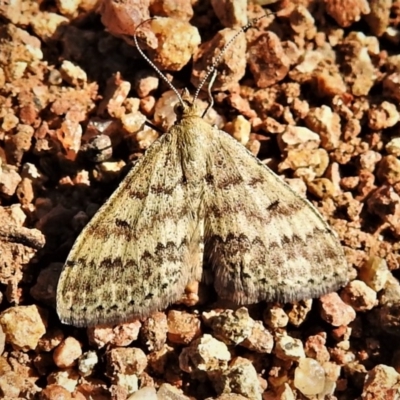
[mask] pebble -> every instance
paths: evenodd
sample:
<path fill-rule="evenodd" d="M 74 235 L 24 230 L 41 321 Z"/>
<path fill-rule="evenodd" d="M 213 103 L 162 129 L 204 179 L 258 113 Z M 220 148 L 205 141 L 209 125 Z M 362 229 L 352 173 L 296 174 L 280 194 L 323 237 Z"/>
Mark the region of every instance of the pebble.
<path fill-rule="evenodd" d="M 134 375 L 138 376 L 144 371 L 147 365 L 147 358 L 144 352 L 139 348 L 116 347 L 110 350 L 106 353 L 107 375 L 110 377 L 116 376 L 117 374 L 126 375 Z"/>
<path fill-rule="evenodd" d="M 321 364 L 330 360 L 330 355 L 326 346 L 326 340 L 327 336 L 325 332 L 315 335 L 309 336 L 306 341 L 305 346 L 305 353 L 307 357 L 314 359 Z"/>
<path fill-rule="evenodd" d="M 305 357 L 305 353 L 304 351 L 303 344 L 300 339 L 293 338 L 290 336 L 285 335 L 281 335 L 278 339 L 277 337 L 274 351 L 277 357 L 283 360 L 288 360 L 295 361 Z"/>
<path fill-rule="evenodd" d="M 289 319 L 289 323 L 297 327 L 301 325 L 306 319 L 312 307 L 313 301 L 312 299 L 306 299 L 308 300 L 304 300 L 292 303 L 290 308 L 287 312 L 288 317 Z"/>
<path fill-rule="evenodd" d="M 134 79 L 134 88 L 136 91 L 139 98 L 142 99 L 148 96 L 159 87 L 160 78 L 158 76 L 153 70 L 145 69 L 137 72 Z"/>
<path fill-rule="evenodd" d="M 325 385 L 325 372 L 323 368 L 320 363 L 313 359 L 309 358 L 303 358 L 299 360 L 299 363 L 295 370 L 294 375 L 294 385 L 303 395 L 308 396 L 316 396 L 320 394 L 324 391 Z"/>
<path fill-rule="evenodd" d="M 55 384 L 61 386 L 71 393 L 74 391 L 78 383 L 80 377 L 77 371 L 71 368 L 66 368 L 68 369 L 59 370 L 50 374 L 47 379 L 48 384 Z"/>
<path fill-rule="evenodd" d="M 223 26 L 229 28 L 240 28 L 247 24 L 247 0 L 211 0 L 211 4 L 216 15 L 220 21 Z"/>
<path fill-rule="evenodd" d="M 158 400 L 159 398 L 157 395 L 156 389 L 153 387 L 145 387 L 141 388 L 137 391 L 129 396 L 126 400 Z"/>
<path fill-rule="evenodd" d="M 193 16 L 193 9 L 192 4 L 194 3 L 190 0 L 155 0 L 150 3 L 150 10 L 152 15 L 163 16 L 175 18 L 181 20 L 190 21 Z"/>
<path fill-rule="evenodd" d="M 273 336 L 264 326 L 261 321 L 255 321 L 251 334 L 242 342 L 241 341 L 240 345 L 248 349 L 262 354 L 267 353 L 268 355 L 272 351 L 274 344 Z"/>
<path fill-rule="evenodd" d="M 385 101 L 382 102 L 382 103 L 376 106 L 371 107 L 368 111 L 368 126 L 372 129 L 377 131 L 391 127 L 395 125 L 400 119 L 400 115 L 397 109 L 395 104 Z"/>
<path fill-rule="evenodd" d="M 95 367 L 98 363 L 99 361 L 98 356 L 96 352 L 91 350 L 86 352 L 82 354 L 78 361 L 78 369 L 81 375 L 83 376 L 87 376 L 91 375 Z"/>
<path fill-rule="evenodd" d="M 22 179 L 18 172 L 17 172 L 15 168 L 10 165 L 6 164 L 1 165 L 0 161 L 0 194 L 1 194 L 7 197 L 10 197 L 14 195 Z"/>
<path fill-rule="evenodd" d="M 67 368 L 71 367 L 75 365 L 76 361 L 82 354 L 82 347 L 80 343 L 73 337 L 67 337 L 56 347 L 53 353 L 53 359 L 55 364 L 60 368 Z"/>
<path fill-rule="evenodd" d="M 354 309 L 349 305 L 344 302 L 337 293 L 334 292 L 320 297 L 321 311 L 321 317 L 327 322 L 332 325 L 337 327 L 342 326 L 346 326 L 356 318 L 356 313 Z"/>
<path fill-rule="evenodd" d="M 84 86 L 87 82 L 87 74 L 83 69 L 78 66 L 67 60 L 64 60 L 61 65 L 59 69 L 62 79 L 71 85 L 76 87 L 80 87 Z"/>
<path fill-rule="evenodd" d="M 283 309 L 284 308 L 274 305 L 270 305 L 264 312 L 263 319 L 267 326 L 274 329 L 279 328 L 283 328 L 287 326 L 289 319 L 288 315 L 286 313 Z"/>
<path fill-rule="evenodd" d="M 234 393 L 242 395 L 248 399 L 261 400 L 262 398 L 262 389 L 258 377 L 257 372 L 250 360 L 237 356 L 229 366 L 229 369 L 223 372 L 222 376 L 214 380 L 212 378 L 213 386 L 217 393 Z"/>
<path fill-rule="evenodd" d="M 162 349 L 165 344 L 167 340 L 168 324 L 166 315 L 162 312 L 155 312 L 150 317 L 143 321 L 142 327 L 140 330 L 140 339 L 142 343 L 144 343 L 148 351 L 157 351 Z"/>
<path fill-rule="evenodd" d="M 315 132 L 319 135 L 321 142 L 321 146 L 325 149 L 329 151 L 334 149 L 338 146 L 339 142 L 342 132 L 341 128 L 340 117 L 337 113 L 333 112 L 329 106 L 324 105 L 320 107 L 311 108 L 305 119 L 305 122 L 308 128 Z"/>
<path fill-rule="evenodd" d="M 187 345 L 194 339 L 201 335 L 201 322 L 198 316 L 185 312 L 175 310 L 171 310 L 168 314 L 168 338 L 169 342 L 177 344 L 182 344 Z"/>
<path fill-rule="evenodd" d="M 43 400 L 55 400 L 53 399 L 62 400 L 67 400 L 72 399 L 72 395 L 71 394 L 67 389 L 60 385 L 56 384 L 51 384 L 46 386 L 46 388 L 44 388 L 40 394 L 40 399 Z"/>
<path fill-rule="evenodd" d="M 245 118 L 241 114 L 229 122 L 225 124 L 224 129 L 227 133 L 231 134 L 238 142 L 245 146 L 248 142 L 250 138 L 251 128 L 251 123 Z"/>
<path fill-rule="evenodd" d="M 381 161 L 379 162 L 376 174 L 379 180 L 383 183 L 387 183 L 392 185 L 400 181 L 400 160 L 396 156 L 392 155 L 386 155 L 388 156 L 383 156 Z"/>
<path fill-rule="evenodd" d="M 225 91 L 236 87 L 237 83 L 244 76 L 246 69 L 246 40 L 245 35 L 239 35 L 235 40 L 235 45 L 228 48 L 218 66 L 218 70 L 223 70 L 225 73 L 217 75 L 212 87 L 212 91 Z M 211 40 L 202 44 L 195 53 L 193 59 L 193 65 L 191 81 L 194 87 L 197 87 L 204 77 L 213 61 L 219 54 L 221 50 L 237 32 L 237 30 L 226 28 L 217 33 Z M 205 89 L 207 88 L 207 84 L 205 84 Z"/>
<path fill-rule="evenodd" d="M 130 395 L 138 391 L 139 387 L 139 381 L 137 376 L 132 374 L 117 373 L 111 380 L 112 384 L 110 391 L 113 397 L 126 399 Z"/>
<path fill-rule="evenodd" d="M 290 58 L 286 55 L 279 37 L 271 31 L 268 31 L 259 36 L 254 42 L 249 45 L 248 52 L 248 65 L 258 88 L 265 88 L 271 86 L 285 78 L 289 71 L 290 63 Z"/>
<path fill-rule="evenodd" d="M 383 400 L 396 399 L 400 398 L 400 374 L 392 367 L 380 364 L 371 369 L 367 374 L 363 388 L 363 391 L 361 395 L 361 399 L 366 400 Z"/>
<path fill-rule="evenodd" d="M 390 272 L 388 268 L 386 260 L 380 257 L 375 256 L 371 256 L 363 265 L 359 271 L 359 278 L 364 282 L 372 289 L 376 292 L 378 292 L 384 288 L 389 277 Z"/>
<path fill-rule="evenodd" d="M 163 383 L 160 387 L 157 393 L 157 399 L 160 400 L 190 400 L 190 398 L 184 395 L 179 389 L 172 385 L 167 383 Z"/>
<path fill-rule="evenodd" d="M 388 29 L 390 18 L 391 7 L 392 3 L 388 0 L 379 0 L 370 2 L 370 6 L 371 12 L 364 17 L 365 20 L 368 24 L 373 34 L 379 37 L 385 34 Z"/>
<path fill-rule="evenodd" d="M 385 149 L 387 153 L 396 157 L 400 157 L 400 137 L 394 137 L 385 145 Z"/>
<path fill-rule="evenodd" d="M 37 346 L 41 337 L 46 333 L 47 321 L 46 312 L 35 305 L 31 305 L 29 306 L 16 306 L 8 308 L 0 314 L 0 324 L 4 333 L 6 336 L 6 343 L 11 344 L 14 349 L 25 351 L 34 350 Z"/>
<path fill-rule="evenodd" d="M 203 318 L 206 324 L 212 327 L 214 336 L 218 339 L 229 345 L 236 345 L 242 342 L 251 335 L 255 322 L 249 315 L 247 308 L 242 307 L 234 311 L 228 309 L 220 313 L 211 311 L 210 313 L 203 313 Z"/>
<path fill-rule="evenodd" d="M 286 151 L 290 149 L 314 149 L 318 148 L 321 141 L 319 135 L 308 128 L 304 127 L 288 125 L 283 132 L 277 135 L 277 139 L 279 147 L 282 152 Z"/>
<path fill-rule="evenodd" d="M 338 1 L 334 0 L 325 0 L 325 10 L 341 27 L 345 28 L 360 20 L 363 15 L 370 13 L 370 9 L 369 4 L 367 0 L 349 0 L 345 2 Z"/>
<path fill-rule="evenodd" d="M 307 187 L 309 192 L 313 195 L 319 199 L 324 199 L 328 197 L 332 197 L 336 194 L 336 189 L 333 183 L 330 179 L 326 178 L 317 178 L 313 180 L 308 182 L 307 183 Z"/>
<path fill-rule="evenodd" d="M 101 325 L 88 328 L 87 331 L 90 344 L 98 348 L 102 348 L 108 344 L 115 346 L 128 346 L 134 341 L 138 339 L 139 333 L 141 327 L 141 323 L 136 320 L 136 321 L 125 323 L 120 324 L 116 326 L 101 326 Z"/>
<path fill-rule="evenodd" d="M 148 24 L 152 32 L 156 35 L 158 42 L 157 48 L 149 50 L 149 55 L 152 60 L 160 70 L 179 71 L 188 63 L 197 50 L 201 42 L 201 38 L 198 29 L 190 24 L 189 22 L 167 17 L 160 17 L 152 20 Z"/>
<path fill-rule="evenodd" d="M 361 311 L 359 312 L 370 310 L 377 304 L 377 295 L 375 291 L 369 287 L 362 281 L 358 280 L 355 280 L 351 282 L 342 290 L 341 295 L 342 300 L 349 305 L 356 311 Z"/>
<path fill-rule="evenodd" d="M 231 357 L 231 355 L 226 344 L 214 338 L 210 334 L 206 334 L 199 338 L 194 340 L 189 347 L 184 348 L 179 356 L 179 365 L 181 370 L 189 373 L 197 370 L 208 371 L 218 371 L 226 369 Z"/>

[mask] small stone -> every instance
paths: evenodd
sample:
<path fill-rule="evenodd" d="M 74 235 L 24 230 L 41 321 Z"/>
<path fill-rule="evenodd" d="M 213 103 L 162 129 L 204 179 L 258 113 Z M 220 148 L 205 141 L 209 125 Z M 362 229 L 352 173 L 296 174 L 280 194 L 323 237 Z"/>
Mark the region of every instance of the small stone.
<path fill-rule="evenodd" d="M 189 21 L 192 19 L 194 13 L 193 11 L 192 2 L 189 0 L 155 0 L 150 2 L 150 11 L 152 15 L 162 16 L 175 18 L 180 20 Z"/>
<path fill-rule="evenodd" d="M 70 392 L 65 388 L 64 387 L 57 384 L 51 384 L 42 390 L 42 391 L 40 395 L 40 399 L 43 400 L 55 400 L 53 399 L 62 400 L 67 400 L 72 399 L 72 396 Z"/>
<path fill-rule="evenodd" d="M 225 91 L 235 87 L 240 79 L 244 76 L 246 68 L 246 40 L 245 35 L 239 35 L 235 40 L 234 46 L 230 46 L 225 53 L 216 70 L 223 70 L 224 74 L 217 74 L 215 81 L 212 87 L 212 91 Z M 237 32 L 235 29 L 225 28 L 217 33 L 211 40 L 202 44 L 198 49 L 194 55 L 191 82 L 197 88 L 209 69 L 206 68 L 212 64 L 214 59 L 219 56 L 221 50 Z"/>
<path fill-rule="evenodd" d="M 400 297 L 400 284 L 398 280 L 390 273 L 388 276 L 386 283 L 380 294 L 380 298 L 379 301 L 381 305 L 388 305 L 388 306 L 392 305 L 397 302 Z"/>
<path fill-rule="evenodd" d="M 321 139 L 321 145 L 324 149 L 329 150 L 333 150 L 338 146 L 341 135 L 342 134 L 340 121 L 340 117 L 337 113 L 333 112 L 331 108 L 325 105 L 319 107 L 311 108 L 305 120 L 307 127 L 318 134 Z"/>
<path fill-rule="evenodd" d="M 168 340 L 173 343 L 179 344 L 183 344 L 187 345 L 194 339 L 201 335 L 201 331 L 200 327 L 201 325 L 199 317 L 195 315 L 175 310 L 171 310 L 168 314 Z"/>
<path fill-rule="evenodd" d="M 376 292 L 378 292 L 384 288 L 388 279 L 390 272 L 388 268 L 386 260 L 382 258 L 375 256 L 371 256 L 364 264 L 359 271 L 359 278 L 363 281 L 372 289 Z"/>
<path fill-rule="evenodd" d="M 1 194 L 7 197 L 10 197 L 14 195 L 22 179 L 18 173 L 15 168 L 10 165 L 4 164 L 2 166 L 0 162 L 0 194 Z"/>
<path fill-rule="evenodd" d="M 344 302 L 337 293 L 333 292 L 323 296 L 320 298 L 321 310 L 321 316 L 325 321 L 334 326 L 346 326 L 355 319 L 356 315 L 355 310 Z"/>
<path fill-rule="evenodd" d="M 362 169 L 372 172 L 374 172 L 377 163 L 382 159 L 382 155 L 380 153 L 370 150 L 367 151 L 359 155 L 359 164 Z"/>
<path fill-rule="evenodd" d="M 138 376 L 144 371 L 147 365 L 147 358 L 145 354 L 141 349 L 137 348 L 125 348 L 120 347 L 112 349 L 106 353 L 107 361 L 107 375 L 111 378 L 119 374 L 126 375 L 134 375 Z"/>
<path fill-rule="evenodd" d="M 341 297 L 345 303 L 349 304 L 354 310 L 359 311 L 364 311 L 371 310 L 377 303 L 377 296 L 376 292 L 369 287 L 362 281 L 358 280 L 354 280 L 345 287 L 341 293 Z"/>
<path fill-rule="evenodd" d="M 269 327 L 274 329 L 278 328 L 282 328 L 286 327 L 289 321 L 289 319 L 282 307 L 271 305 L 265 311 L 263 317 L 264 317 L 264 321 L 267 325 Z"/>
<path fill-rule="evenodd" d="M 310 193 L 314 195 L 316 197 L 320 199 L 324 199 L 328 197 L 333 197 L 336 191 L 336 187 L 335 189 L 333 182 L 330 179 L 326 178 L 317 178 L 309 182 L 307 182 L 307 187 Z"/>
<path fill-rule="evenodd" d="M 315 360 L 322 364 L 330 360 L 330 355 L 326 346 L 326 338 L 327 336 L 325 332 L 320 334 L 309 336 L 306 341 L 305 346 L 305 352 L 306 356 Z"/>
<path fill-rule="evenodd" d="M 235 117 L 232 121 L 227 123 L 224 127 L 225 131 L 230 134 L 240 143 L 245 146 L 248 142 L 250 138 L 251 129 L 251 125 L 249 121 L 242 116 L 240 115 Z"/>
<path fill-rule="evenodd" d="M 98 348 L 102 348 L 108 344 L 115 346 L 128 346 L 134 341 L 138 339 L 139 333 L 141 327 L 141 323 L 137 320 L 136 321 L 120 324 L 116 326 L 101 326 L 101 325 L 88 328 L 87 330 L 89 341 L 90 343 Z"/>
<path fill-rule="evenodd" d="M 255 321 L 251 334 L 243 341 L 240 345 L 248 349 L 262 354 L 267 353 L 267 354 L 271 353 L 274 343 L 273 337 L 271 333 L 266 329 L 260 321 Z"/>
<path fill-rule="evenodd" d="M 157 36 L 158 44 L 157 49 L 150 49 L 149 54 L 150 57 L 157 67 L 161 70 L 179 71 L 188 63 L 196 51 L 201 42 L 201 38 L 198 29 L 188 22 L 171 18 L 160 17 L 150 20 L 148 25 L 153 33 Z"/>
<path fill-rule="evenodd" d="M 99 360 L 96 352 L 94 351 L 90 351 L 86 352 L 79 358 L 78 363 L 78 369 L 81 375 L 84 376 L 88 376 L 92 374 L 95 367 L 98 363 Z"/>
<path fill-rule="evenodd" d="M 76 361 L 82 354 L 82 348 L 80 343 L 73 337 L 68 337 L 62 341 L 60 344 L 54 351 L 53 355 L 53 359 L 56 365 L 60 368 L 67 368 L 71 367 L 75 365 Z"/>
<path fill-rule="evenodd" d="M 71 393 L 74 391 L 78 383 L 80 377 L 78 373 L 72 368 L 61 370 L 52 373 L 47 377 L 48 384 L 55 384 L 61 386 Z"/>
<path fill-rule="evenodd" d="M 214 388 L 219 393 L 236 393 L 242 395 L 247 398 L 257 400 L 263 399 L 261 395 L 262 391 L 258 378 L 257 373 L 251 361 L 241 357 L 236 357 L 229 366 L 229 369 L 216 379 L 212 379 Z"/>
<path fill-rule="evenodd" d="M 137 376 L 133 374 L 129 374 L 117 373 L 112 379 L 113 386 L 112 384 L 111 393 L 113 389 L 116 393 L 116 397 L 125 399 L 130 395 L 137 392 L 139 388 L 139 381 Z"/>
<path fill-rule="evenodd" d="M 313 301 L 312 299 L 308 299 L 292 303 L 290 308 L 287 312 L 288 317 L 289 319 L 289 323 L 297 327 L 301 325 L 306 319 L 312 307 Z"/>
<path fill-rule="evenodd" d="M 184 395 L 179 389 L 172 385 L 167 383 L 163 383 L 160 387 L 157 393 L 157 399 L 160 400 L 190 400 L 190 398 Z"/>
<path fill-rule="evenodd" d="M 280 149 L 282 152 L 293 149 L 315 149 L 319 147 L 320 142 L 320 138 L 318 134 L 309 129 L 305 127 L 300 127 L 296 126 L 288 125 L 285 130 L 281 133 L 277 135 L 278 144 Z"/>
<path fill-rule="evenodd" d="M 392 3 L 391 0 L 373 0 L 369 1 L 370 9 L 371 9 L 370 13 L 364 16 L 364 18 L 368 24 L 373 34 L 379 37 L 383 35 L 386 32 L 390 22 L 390 15 Z"/>
<path fill-rule="evenodd" d="M 385 145 L 385 149 L 387 153 L 396 157 L 400 157 L 400 137 L 394 137 Z"/>
<path fill-rule="evenodd" d="M 34 128 L 28 125 L 23 125 L 19 124 L 17 130 L 16 134 L 10 135 L 6 138 L 5 146 L 6 156 L 9 163 L 15 165 L 20 165 L 21 162 L 25 153 L 28 152 L 32 145 L 32 140 L 34 133 Z"/>
<path fill-rule="evenodd" d="M 145 345 L 149 351 L 158 351 L 162 349 L 165 344 L 167 339 L 168 325 L 167 318 L 165 313 L 159 312 L 154 313 L 148 318 L 143 322 L 142 327 L 140 331 L 140 339 Z"/>
<path fill-rule="evenodd" d="M 134 88 L 136 91 L 139 98 L 142 99 L 150 95 L 154 91 L 158 88 L 160 79 L 155 72 L 151 70 L 146 69 L 144 70 L 140 70 L 135 76 Z"/>
<path fill-rule="evenodd" d="M 329 155 L 325 149 L 320 148 L 308 150 L 306 149 L 294 150 L 289 150 L 285 159 L 279 164 L 278 169 L 279 172 L 283 172 L 287 169 L 291 169 L 295 171 L 298 176 L 302 176 L 301 172 L 308 170 L 313 177 L 312 180 L 316 177 L 322 176 L 326 170 L 330 162 Z"/>
<path fill-rule="evenodd" d="M 67 60 L 64 60 L 61 65 L 60 70 L 61 77 L 68 83 L 73 86 L 77 87 L 81 87 L 87 83 L 87 76 L 85 71 L 78 66 Z"/>
<path fill-rule="evenodd" d="M 290 60 L 287 55 L 286 55 L 279 37 L 271 31 L 269 31 L 260 35 L 248 48 L 248 62 L 250 70 L 254 78 L 257 87 L 262 88 L 268 87 L 284 79 L 287 74 L 288 74 L 290 66 Z"/>
<path fill-rule="evenodd" d="M 237 345 L 242 342 L 251 335 L 255 322 L 249 315 L 247 308 L 242 307 L 234 311 L 230 310 L 226 310 L 220 313 L 204 313 L 203 316 L 207 325 L 211 326 L 215 337 L 230 345 L 233 344 Z"/>
<path fill-rule="evenodd" d="M 34 305 L 29 306 L 17 306 L 8 308 L 0 314 L 0 324 L 6 336 L 6 342 L 12 345 L 14 349 L 25 351 L 34 350 L 37 346 L 40 338 L 46 333 L 47 319 L 45 311 Z"/>
<path fill-rule="evenodd" d="M 107 85 L 105 91 L 104 96 L 101 102 L 98 107 L 97 114 L 101 116 L 107 111 L 109 116 L 117 118 L 125 114 L 125 110 L 123 104 L 127 98 L 129 93 L 131 89 L 131 83 L 122 79 L 121 75 L 118 73 L 116 73 L 107 80 Z"/>
<path fill-rule="evenodd" d="M 392 367 L 384 365 L 378 365 L 368 372 L 365 381 L 361 398 L 367 400 L 378 399 L 386 400 L 400 398 L 400 374 Z"/>
<path fill-rule="evenodd" d="M 211 4 L 216 15 L 220 21 L 223 26 L 229 28 L 241 28 L 247 24 L 247 0 L 211 0 Z"/>
<path fill-rule="evenodd" d="M 387 183 L 392 185 L 400 181 L 400 160 L 393 155 L 386 155 L 388 156 L 383 156 L 381 161 L 379 162 L 378 167 L 376 174 L 379 179 L 382 183 Z M 1 180 L 1 175 L 0 178 Z"/>
<path fill-rule="evenodd" d="M 274 351 L 277 357 L 283 360 L 288 360 L 295 361 L 305 357 L 305 353 L 304 351 L 303 344 L 300 339 L 293 338 L 289 336 L 285 335 L 277 338 L 276 341 L 275 349 Z"/>
<path fill-rule="evenodd" d="M 294 385 L 303 395 L 308 396 L 316 396 L 322 393 L 324 389 L 325 385 L 325 372 L 323 368 L 320 363 L 313 359 L 309 358 L 303 358 L 299 360 L 299 366 L 295 369 L 294 378 Z"/>
<path fill-rule="evenodd" d="M 386 76 L 383 81 L 383 95 L 388 97 L 396 101 L 400 101 L 400 73 L 396 72 Z"/>
<path fill-rule="evenodd" d="M 371 129 L 376 130 L 380 130 L 388 128 L 393 126 L 399 121 L 400 117 L 399 113 L 395 105 L 384 100 L 380 105 L 373 107 L 368 110 L 368 125 Z"/>
<path fill-rule="evenodd" d="M 131 113 L 125 114 L 121 116 L 121 122 L 124 129 L 130 134 L 139 132 L 140 131 L 144 128 L 146 120 L 146 118 L 141 112 L 137 111 Z"/>
<path fill-rule="evenodd" d="M 349 0 L 345 1 L 329 0 L 325 0 L 325 7 L 326 11 L 340 26 L 344 28 L 348 27 L 355 22 L 359 21 L 363 15 L 370 13 L 370 8 L 367 0 Z"/>
<path fill-rule="evenodd" d="M 231 356 L 226 344 L 214 338 L 210 334 L 206 334 L 199 338 L 193 341 L 190 346 L 183 349 L 179 357 L 179 365 L 181 370 L 189 373 L 197 370 L 206 371 L 218 371 L 226 369 Z"/>
<path fill-rule="evenodd" d="M 127 400 L 159 400 L 159 398 L 157 395 L 156 389 L 153 387 L 143 387 L 128 397 Z M 168 399 L 167 397 L 166 400 Z"/>

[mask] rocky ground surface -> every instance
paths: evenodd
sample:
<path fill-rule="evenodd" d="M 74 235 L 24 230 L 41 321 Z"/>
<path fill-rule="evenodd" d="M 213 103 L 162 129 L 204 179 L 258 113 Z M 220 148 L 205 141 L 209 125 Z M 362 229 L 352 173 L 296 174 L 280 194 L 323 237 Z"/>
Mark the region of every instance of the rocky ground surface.
<path fill-rule="evenodd" d="M 95 0 L 0 0 L 0 397 L 7 399 L 262 399 L 400 399 L 400 286 L 398 281 L 400 257 L 400 107 L 400 2 L 396 0 L 308 0 L 256 2 L 219 0 L 126 0 L 122 2 L 107 0 L 100 4 Z M 204 75 L 213 58 L 238 28 L 252 18 L 274 11 L 239 37 L 221 62 L 213 91 L 215 104 L 205 118 L 233 136 L 316 205 L 340 237 L 349 265 L 349 283 L 340 292 L 292 304 L 260 304 L 228 310 L 220 305 L 208 288 L 193 306 L 174 305 L 145 319 L 117 325 L 79 329 L 61 324 L 55 311 L 55 292 L 61 268 L 77 235 L 115 188 L 129 168 L 159 136 L 174 123 L 176 97 L 133 47 L 132 35 L 137 24 L 153 15 L 160 17 L 141 26 L 140 36 L 142 48 L 179 90 L 187 86 L 192 93 Z M 207 93 L 200 96 L 205 108 Z M 159 130 L 144 124 L 150 120 Z"/>

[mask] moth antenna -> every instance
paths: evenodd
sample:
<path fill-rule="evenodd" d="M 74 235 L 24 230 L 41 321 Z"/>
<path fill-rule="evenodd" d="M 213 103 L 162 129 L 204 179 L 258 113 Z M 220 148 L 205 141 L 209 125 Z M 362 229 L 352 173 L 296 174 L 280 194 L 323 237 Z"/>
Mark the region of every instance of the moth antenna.
<path fill-rule="evenodd" d="M 139 27 L 148 22 L 157 18 L 153 17 L 141 22 L 135 29 L 133 34 L 133 38 L 138 51 L 140 54 L 153 69 L 165 83 L 169 86 L 171 90 L 173 90 L 182 106 L 184 108 L 186 107 L 181 96 L 178 91 L 167 78 L 150 59 L 146 55 L 140 47 L 138 41 L 136 32 L 138 31 Z"/>
<path fill-rule="evenodd" d="M 214 103 L 214 98 L 213 98 L 211 90 L 217 76 L 217 71 L 215 68 L 211 76 L 207 90 L 209 102 L 208 101 L 208 105 L 204 111 L 202 115 L 202 118 L 205 118 L 204 117 L 213 105 Z"/>
<path fill-rule="evenodd" d="M 211 74 L 213 74 L 225 53 L 238 36 L 243 33 L 251 27 L 253 26 L 261 19 L 272 14 L 271 12 L 260 17 L 255 18 L 250 21 L 237 32 L 228 42 L 221 50 L 216 58 L 211 65 L 207 69 L 207 73 L 201 81 L 197 89 L 193 98 L 193 104 L 199 96 L 201 90 L 205 83 L 207 81 Z M 212 81 L 212 84 L 215 80 L 215 75 Z M 209 93 L 211 92 L 211 88 L 209 85 Z M 207 107 L 207 110 L 211 107 Z"/>

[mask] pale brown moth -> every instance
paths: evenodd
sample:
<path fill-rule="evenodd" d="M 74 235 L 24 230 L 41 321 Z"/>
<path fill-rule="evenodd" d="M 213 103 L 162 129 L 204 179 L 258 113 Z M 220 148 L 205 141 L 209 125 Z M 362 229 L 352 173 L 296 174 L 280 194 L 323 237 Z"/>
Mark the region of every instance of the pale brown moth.
<path fill-rule="evenodd" d="M 179 100 L 176 110 L 177 121 L 173 127 L 150 147 L 84 229 L 76 241 L 68 257 L 60 277 L 57 290 L 57 312 L 62 322 L 77 326 L 122 322 L 138 317 L 145 317 L 179 300 L 187 284 L 212 273 L 214 289 L 220 297 L 241 304 L 269 301 L 287 302 L 314 297 L 336 290 L 345 284 L 347 277 L 347 266 L 342 247 L 334 233 L 311 203 L 294 192 L 291 188 L 230 135 L 206 123 L 195 104 L 202 85 L 213 71 L 228 44 L 223 49 L 196 93 L 192 102 L 185 102 L 174 87 Z"/>

